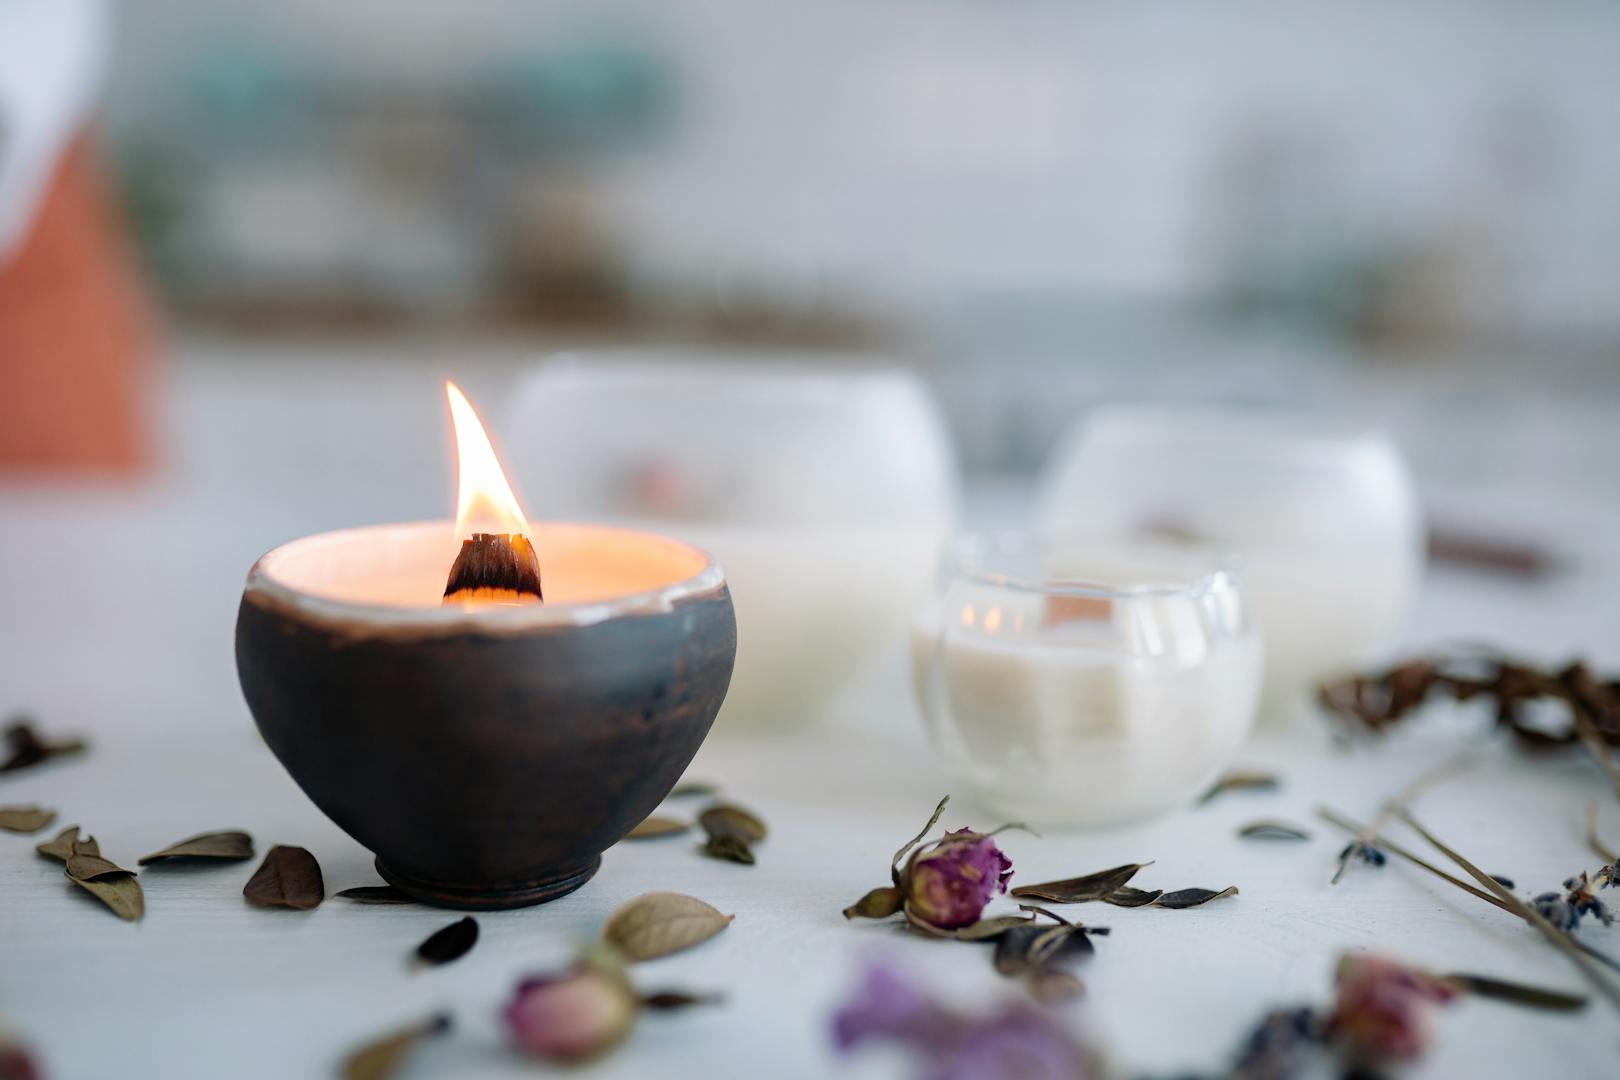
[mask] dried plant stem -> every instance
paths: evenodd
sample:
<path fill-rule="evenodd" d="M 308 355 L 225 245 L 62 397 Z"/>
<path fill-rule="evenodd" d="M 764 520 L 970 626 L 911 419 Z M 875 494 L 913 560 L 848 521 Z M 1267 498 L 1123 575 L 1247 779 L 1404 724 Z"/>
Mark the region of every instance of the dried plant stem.
<path fill-rule="evenodd" d="M 1607 863 L 1614 864 L 1620 863 L 1620 855 L 1603 843 L 1598 834 L 1598 820 L 1599 804 L 1598 800 L 1594 799 L 1588 804 L 1587 815 L 1587 840 L 1590 847 L 1596 855 Z"/>
<path fill-rule="evenodd" d="M 1588 981 L 1620 1012 L 1620 990 L 1611 985 L 1592 964 L 1591 960 L 1574 942 L 1569 935 L 1553 926 L 1548 920 L 1471 862 L 1441 841 L 1424 827 L 1407 809 L 1397 810 L 1398 817 L 1434 847 L 1465 871 L 1483 887 L 1497 896 L 1507 908 L 1532 925 L 1553 945 L 1568 956 Z"/>
<path fill-rule="evenodd" d="M 1399 809 L 1413 801 L 1424 791 L 1472 766 L 1473 751 L 1464 751 L 1423 772 L 1397 794 L 1385 802 L 1371 824 L 1357 833 L 1354 841 L 1340 854 L 1337 868 L 1329 884 L 1337 885 L 1346 872 L 1357 847 L 1371 844 L 1380 830 L 1391 821 Z"/>
<path fill-rule="evenodd" d="M 1584 701 L 1572 702 L 1571 713 L 1575 730 L 1583 746 L 1605 771 L 1618 797 L 1620 797 L 1620 764 L 1617 764 L 1602 734 L 1589 714 Z"/>
<path fill-rule="evenodd" d="M 1515 909 L 1495 896 L 1474 887 L 1416 855 L 1409 850 L 1380 835 L 1375 835 L 1371 838 L 1381 848 L 1410 862 L 1453 885 L 1510 914 L 1519 915 Z M 1366 832 L 1365 828 L 1330 808 L 1320 807 L 1317 815 L 1324 820 L 1352 834 Z M 1570 941 L 1577 949 L 1606 966 L 1620 973 L 1620 963 L 1598 950 L 1570 936 Z"/>
<path fill-rule="evenodd" d="M 1327 807 L 1320 807 L 1317 811 L 1318 816 L 1329 823 L 1359 837 L 1366 837 L 1367 841 L 1418 866 L 1497 907 L 1511 912 L 1512 908 L 1494 896 L 1468 884 L 1397 844 Z"/>

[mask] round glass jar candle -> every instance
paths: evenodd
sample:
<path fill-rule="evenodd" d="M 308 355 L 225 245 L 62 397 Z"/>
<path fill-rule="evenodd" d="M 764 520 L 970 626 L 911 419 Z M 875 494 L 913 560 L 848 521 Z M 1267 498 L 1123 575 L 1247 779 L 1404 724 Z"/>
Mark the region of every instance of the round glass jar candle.
<path fill-rule="evenodd" d="M 654 535 L 591 525 L 539 524 L 527 533 L 538 551 L 546 601 L 528 606 L 441 604 L 440 598 L 462 537 L 446 522 L 351 529 L 299 539 L 262 556 L 249 573 L 238 616 L 235 651 L 243 693 L 268 745 L 302 789 L 333 821 L 375 854 L 382 877 L 419 900 L 458 908 L 503 908 L 543 902 L 579 887 L 597 870 L 600 855 L 663 801 L 701 745 L 726 694 L 737 639 L 729 589 L 720 567 L 701 550 Z"/>
<path fill-rule="evenodd" d="M 1055 453 L 1043 481 L 1037 518 L 1040 528 L 1058 533 L 1079 529 L 1125 541 L 1143 537 L 1178 538 L 1231 551 L 1241 560 L 1244 586 L 1266 649 L 1263 702 L 1268 713 L 1285 714 L 1299 705 L 1316 681 L 1365 662 L 1390 643 L 1414 599 L 1424 562 L 1423 531 L 1413 480 L 1394 442 L 1382 432 L 1320 416 L 1275 409 L 1178 406 L 1117 406 L 1099 410 L 1076 424 Z"/>
<path fill-rule="evenodd" d="M 1259 692 L 1261 645 L 1248 620 L 1238 578 L 1211 556 L 1186 551 L 1009 536 L 965 538 L 951 551 L 937 593 L 913 626 L 913 666 L 916 689 L 932 741 L 950 771 L 996 811 L 1032 825 L 1091 827 L 1144 817 L 1185 805 L 1203 791 L 1229 764 L 1252 728 Z"/>

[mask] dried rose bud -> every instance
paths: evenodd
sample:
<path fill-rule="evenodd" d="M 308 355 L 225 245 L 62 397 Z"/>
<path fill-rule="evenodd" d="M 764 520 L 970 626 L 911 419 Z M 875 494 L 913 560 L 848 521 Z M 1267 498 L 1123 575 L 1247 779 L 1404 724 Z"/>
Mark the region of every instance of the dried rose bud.
<path fill-rule="evenodd" d="M 906 913 L 941 929 L 956 929 L 977 923 L 985 906 L 996 896 L 1007 891 L 1007 879 L 1012 875 L 1012 862 L 1000 850 L 992 837 L 965 828 L 947 835 L 934 846 L 920 850 L 911 860 L 902 876 L 900 887 L 906 897 Z"/>
<path fill-rule="evenodd" d="M 619 1044 L 631 1031 L 638 1009 L 637 997 L 621 973 L 588 964 L 582 964 L 562 974 L 528 979 L 521 983 L 504 1012 L 504 1020 L 516 1044 L 529 1054 L 550 1060 L 576 1063 L 601 1054 Z"/>
<path fill-rule="evenodd" d="M 41 1080 L 42 1075 L 32 1057 L 20 1045 L 0 1043 L 0 1080 Z"/>
<path fill-rule="evenodd" d="M 1430 1004 L 1450 1001 L 1457 993 L 1453 987 L 1424 973 L 1380 956 L 1342 958 L 1337 975 L 1337 998 L 1327 1025 L 1332 1035 L 1352 1058 L 1376 1061 L 1413 1059 L 1423 1052 L 1429 1036 Z"/>

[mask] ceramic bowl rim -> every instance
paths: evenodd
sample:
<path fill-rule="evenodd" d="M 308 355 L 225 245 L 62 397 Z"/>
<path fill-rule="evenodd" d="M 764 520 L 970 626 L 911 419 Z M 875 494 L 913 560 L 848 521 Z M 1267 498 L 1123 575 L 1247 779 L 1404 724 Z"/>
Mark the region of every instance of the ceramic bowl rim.
<path fill-rule="evenodd" d="M 592 529 L 643 537 L 683 549 L 699 557 L 703 563 L 696 573 L 660 587 L 599 600 L 481 608 L 389 605 L 339 599 L 298 588 L 275 576 L 275 564 L 293 548 L 308 544 L 329 543 L 354 534 L 418 531 L 433 528 L 454 528 L 449 520 L 424 520 L 359 526 L 306 535 L 276 546 L 258 557 L 247 572 L 243 599 L 269 604 L 315 622 L 380 632 L 515 634 L 573 626 L 587 626 L 622 617 L 664 614 L 673 611 L 678 603 L 722 591 L 726 585 L 724 571 L 710 552 L 683 541 L 647 531 L 589 522 L 538 520 L 533 525 Z"/>

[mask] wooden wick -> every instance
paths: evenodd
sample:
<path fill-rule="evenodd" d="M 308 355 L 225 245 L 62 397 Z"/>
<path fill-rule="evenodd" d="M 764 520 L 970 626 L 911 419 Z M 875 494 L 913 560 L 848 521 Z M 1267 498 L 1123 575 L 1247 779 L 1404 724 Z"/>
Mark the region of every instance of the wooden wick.
<path fill-rule="evenodd" d="M 465 540 L 449 574 L 443 600 L 443 604 L 531 604 L 541 602 L 543 598 L 538 558 L 528 538 L 521 534 L 476 533 Z"/>

